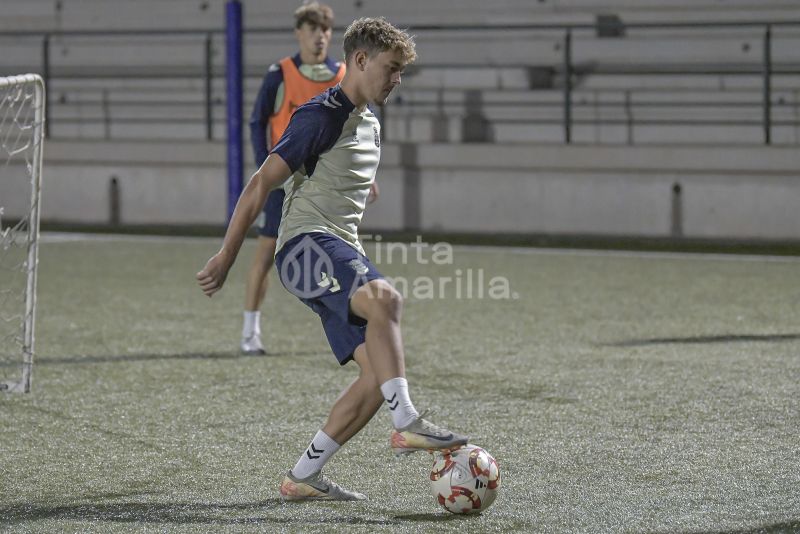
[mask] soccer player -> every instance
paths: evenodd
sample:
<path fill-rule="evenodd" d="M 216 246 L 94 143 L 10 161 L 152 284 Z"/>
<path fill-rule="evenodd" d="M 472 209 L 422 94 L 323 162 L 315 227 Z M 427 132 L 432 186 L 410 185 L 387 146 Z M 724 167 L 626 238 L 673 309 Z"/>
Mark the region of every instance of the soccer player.
<path fill-rule="evenodd" d="M 412 37 L 380 18 L 364 18 L 354 21 L 345 32 L 344 47 L 347 70 L 342 82 L 297 109 L 281 139 L 248 183 L 239 199 L 221 248 L 196 276 L 204 293 L 210 297 L 221 288 L 241 246 L 248 227 L 256 217 L 269 191 L 293 176 L 284 205 L 277 245 L 276 263 L 283 285 L 319 315 L 330 346 L 340 365 L 353 359 L 360 368 L 359 375 L 335 402 L 326 421 L 292 469 L 284 477 L 279 490 L 283 499 L 363 500 L 366 496 L 342 488 L 322 475 L 322 467 L 338 449 L 366 425 L 385 400 L 392 419 L 391 446 L 396 455 L 422 450 L 459 448 L 468 438 L 434 425 L 417 412 L 409 396 L 400 326 L 402 299 L 365 255 L 356 233 L 380 158 L 380 125 L 367 103 L 383 103 L 401 80 L 403 69 L 417 58 Z"/>
<path fill-rule="evenodd" d="M 256 167 L 260 167 L 267 157 L 268 149 L 275 146 L 296 108 L 318 94 L 338 83 L 344 75 L 345 66 L 329 58 L 327 54 L 332 32 L 334 14 L 331 7 L 315 2 L 300 6 L 295 12 L 295 34 L 301 51 L 293 57 L 287 57 L 270 66 L 258 94 L 250 121 L 251 137 Z M 278 231 L 285 192 L 282 188 L 277 188 L 270 193 L 265 204 L 255 254 L 246 279 L 244 313 L 244 319 L 240 349 L 245 354 L 265 354 L 261 338 L 260 312 L 268 287 L 268 275 L 274 261 Z"/>

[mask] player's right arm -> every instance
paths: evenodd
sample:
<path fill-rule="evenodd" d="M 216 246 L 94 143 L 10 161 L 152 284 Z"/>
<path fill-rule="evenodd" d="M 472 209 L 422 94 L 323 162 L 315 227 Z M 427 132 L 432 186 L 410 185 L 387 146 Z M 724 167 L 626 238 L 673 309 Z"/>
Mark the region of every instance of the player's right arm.
<path fill-rule="evenodd" d="M 250 120 L 251 140 L 256 167 L 260 167 L 266 159 L 268 154 L 268 127 L 271 116 L 275 111 L 278 90 L 283 81 L 283 75 L 279 64 L 272 64 L 269 69 L 263 81 L 254 104 Z"/>
<path fill-rule="evenodd" d="M 296 171 L 301 167 L 309 156 L 316 155 L 330 148 L 336 140 L 338 132 L 331 124 L 330 117 L 322 104 L 312 105 L 307 104 L 300 107 L 293 115 L 284 133 L 265 162 L 252 177 L 241 194 L 227 229 L 222 248 L 209 260 L 204 268 L 195 276 L 205 295 L 211 296 L 221 288 L 245 238 L 246 233 L 261 211 L 270 190 L 280 186 Z"/>
<path fill-rule="evenodd" d="M 264 163 L 252 176 L 240 196 L 227 229 L 221 250 L 209 259 L 205 266 L 196 276 L 198 283 L 205 294 L 209 297 L 221 289 L 241 247 L 247 232 L 262 210 L 268 194 L 273 189 L 282 185 L 292 173 L 286 162 L 277 154 L 271 154 Z"/>

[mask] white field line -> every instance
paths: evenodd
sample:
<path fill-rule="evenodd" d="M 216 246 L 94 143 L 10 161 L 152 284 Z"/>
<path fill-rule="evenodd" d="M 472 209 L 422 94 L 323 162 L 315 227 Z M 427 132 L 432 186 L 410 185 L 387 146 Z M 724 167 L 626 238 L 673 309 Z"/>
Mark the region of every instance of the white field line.
<path fill-rule="evenodd" d="M 800 256 L 781 256 L 769 255 L 675 252 L 633 251 L 557 248 L 517 247 L 477 245 L 452 245 L 454 251 L 501 254 L 557 256 L 605 257 L 658 260 L 667 259 L 671 260 L 786 263 L 800 263 Z M 41 235 L 41 243 L 57 243 L 86 241 L 115 242 L 183 243 L 205 243 L 221 245 L 222 237 L 159 236 L 110 234 L 44 232 Z M 380 245 L 386 245 L 389 241 L 382 241 Z M 376 242 L 367 240 L 366 244 Z M 429 242 L 429 247 L 435 243 Z"/>

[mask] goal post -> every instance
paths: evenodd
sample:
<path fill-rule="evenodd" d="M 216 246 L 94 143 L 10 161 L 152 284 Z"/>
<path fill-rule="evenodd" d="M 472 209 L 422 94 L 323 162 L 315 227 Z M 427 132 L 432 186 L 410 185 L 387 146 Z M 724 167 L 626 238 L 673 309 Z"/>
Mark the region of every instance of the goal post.
<path fill-rule="evenodd" d="M 0 391 L 17 392 L 29 392 L 31 388 L 31 376 L 34 356 L 35 324 L 42 164 L 43 156 L 45 92 L 43 79 L 34 73 L 0 78 Z"/>

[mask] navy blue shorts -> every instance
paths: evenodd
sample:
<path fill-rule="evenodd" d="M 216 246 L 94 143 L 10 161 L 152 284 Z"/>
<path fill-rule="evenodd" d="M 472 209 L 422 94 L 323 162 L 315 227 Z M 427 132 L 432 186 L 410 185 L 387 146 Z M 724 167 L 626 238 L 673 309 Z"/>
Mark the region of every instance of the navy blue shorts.
<path fill-rule="evenodd" d="M 261 236 L 277 238 L 282 215 L 282 209 L 285 196 L 285 192 L 283 188 L 279 188 L 271 191 L 268 196 L 263 209 L 264 218 L 263 219 L 263 225 L 258 229 Z"/>
<path fill-rule="evenodd" d="M 306 233 L 293 238 L 283 245 L 276 255 L 276 264 L 281 281 L 288 291 L 297 297 L 319 315 L 330 346 L 341 366 L 352 359 L 355 349 L 365 341 L 366 321 L 350 312 L 350 298 L 357 289 L 371 280 L 384 278 L 370 260 L 340 238 L 324 233 Z"/>

